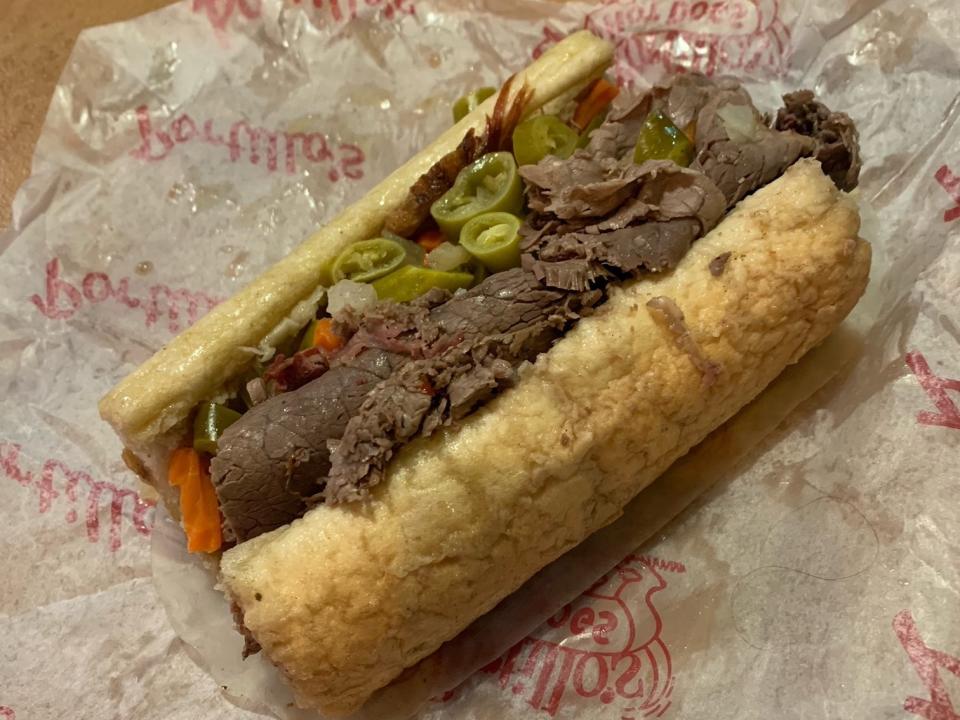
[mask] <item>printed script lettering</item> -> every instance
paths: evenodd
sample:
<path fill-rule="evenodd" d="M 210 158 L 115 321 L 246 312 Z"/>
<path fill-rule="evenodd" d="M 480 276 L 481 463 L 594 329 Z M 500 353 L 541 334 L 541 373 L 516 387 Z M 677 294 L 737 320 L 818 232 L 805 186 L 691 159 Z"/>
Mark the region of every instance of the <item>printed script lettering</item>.
<path fill-rule="evenodd" d="M 957 712 L 940 675 L 940 669 L 948 672 L 960 679 L 960 658 L 929 647 L 921 637 L 913 617 L 909 610 L 903 610 L 894 618 L 893 628 L 920 680 L 930 695 L 929 700 L 910 695 L 904 702 L 904 710 L 927 720 L 960 720 L 960 716 Z"/>
<path fill-rule="evenodd" d="M 955 204 L 955 206 L 944 212 L 943 218 L 944 222 L 950 222 L 960 218 L 960 175 L 955 175 L 945 164 L 939 168 L 935 174 L 935 179 L 941 186 Z"/>
<path fill-rule="evenodd" d="M 217 29 L 224 30 L 228 22 L 237 12 L 241 17 L 251 20 L 259 19 L 261 15 L 261 0 L 193 0 L 192 10 L 196 13 L 205 13 L 212 26 Z"/>
<path fill-rule="evenodd" d="M 186 112 L 176 117 L 166 129 L 154 128 L 147 105 L 141 105 L 136 110 L 141 145 L 130 152 L 133 157 L 148 162 L 156 162 L 165 159 L 177 145 L 196 143 L 225 147 L 230 163 L 243 161 L 263 168 L 272 173 L 282 168 L 285 173 L 294 174 L 298 167 L 297 160 L 302 157 L 311 163 L 325 165 L 327 177 L 332 183 L 341 179 L 356 180 L 364 176 L 365 155 L 360 147 L 349 143 L 331 144 L 327 135 L 319 132 L 284 132 L 252 126 L 245 120 L 237 120 L 231 124 L 225 136 L 218 132 L 212 119 L 196 120 Z"/>
<path fill-rule="evenodd" d="M 45 295 L 33 294 L 29 299 L 41 313 L 51 319 L 70 319 L 86 305 L 93 305 L 109 301 L 115 303 L 121 307 L 142 313 L 145 325 L 148 329 L 165 317 L 168 330 L 172 333 L 180 332 L 184 324 L 191 325 L 221 301 L 202 292 L 158 284 L 150 286 L 142 297 L 131 296 L 130 278 L 113 279 L 104 272 L 87 272 L 78 285 L 62 278 L 60 260 L 54 257 L 45 267 Z"/>
<path fill-rule="evenodd" d="M 917 420 L 920 424 L 939 426 L 955 429 L 960 429 L 960 410 L 949 392 L 960 392 L 960 380 L 941 377 L 934 374 L 924 356 L 920 352 L 914 351 L 907 354 L 906 359 L 907 364 L 917 377 L 922 387 L 936 408 L 937 412 L 924 411 L 917 413 Z"/>
<path fill-rule="evenodd" d="M 101 536 L 100 516 L 102 504 L 106 503 L 109 507 L 108 549 L 114 553 L 122 547 L 124 519 L 128 519 L 137 534 L 148 537 L 152 530 L 154 501 L 144 499 L 134 490 L 120 487 L 112 483 L 95 479 L 87 472 L 71 468 L 56 459 L 46 459 L 38 471 L 25 469 L 21 461 L 21 445 L 0 440 L 0 473 L 24 487 L 36 492 L 38 500 L 38 512 L 45 515 L 58 507 L 67 507 L 63 519 L 71 525 L 83 517 L 89 543 L 98 543 Z"/>
<path fill-rule="evenodd" d="M 415 11 L 412 0 L 286 0 L 288 5 L 300 6 L 313 11 L 310 18 L 318 25 L 323 25 L 330 21 L 335 24 L 343 24 L 359 16 L 369 9 L 379 12 L 388 20 L 400 15 L 413 15 Z M 225 30 L 230 20 L 235 17 L 242 21 L 260 20 L 262 13 L 262 0 L 193 0 L 192 8 L 194 13 L 205 14 L 212 27 L 219 31 Z"/>
<path fill-rule="evenodd" d="M 669 706 L 674 683 L 670 652 L 662 637 L 663 623 L 652 598 L 667 586 L 663 571 L 682 573 L 687 571 L 683 563 L 644 556 L 631 555 L 577 600 L 563 608 L 538 631 L 514 646 L 503 656 L 484 668 L 482 672 L 497 676 L 499 686 L 514 695 L 523 697 L 530 707 L 553 717 L 578 698 L 610 708 L 610 716 L 628 720 L 641 717 L 661 716 Z M 602 711 L 597 717 L 609 717 Z"/>
<path fill-rule="evenodd" d="M 293 4 L 312 8 L 317 11 L 326 11 L 332 21 L 337 24 L 344 23 L 356 18 L 367 8 L 374 8 L 382 10 L 383 17 L 388 20 L 392 20 L 396 15 L 415 15 L 415 4 L 410 0 L 292 0 Z M 321 13 L 318 24 L 323 24 L 325 17 Z"/>
<path fill-rule="evenodd" d="M 658 66 L 667 73 L 698 71 L 708 75 L 719 73 L 778 74 L 783 70 L 790 39 L 790 29 L 779 19 L 779 0 L 647 0 L 641 3 L 630 0 L 615 0 L 603 4 L 585 16 L 583 26 L 615 44 L 617 49 L 616 75 L 619 83 L 633 84 L 643 70 Z M 535 57 L 562 38 L 564 34 L 549 26 L 544 26 L 542 42 L 534 50 Z"/>

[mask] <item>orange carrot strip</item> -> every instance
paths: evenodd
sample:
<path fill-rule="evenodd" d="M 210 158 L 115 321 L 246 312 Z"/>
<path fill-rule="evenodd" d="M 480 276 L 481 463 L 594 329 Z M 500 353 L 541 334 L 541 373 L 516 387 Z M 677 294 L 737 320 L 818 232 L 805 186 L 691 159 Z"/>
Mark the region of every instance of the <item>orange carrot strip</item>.
<path fill-rule="evenodd" d="M 324 318 L 317 321 L 315 325 L 313 344 L 326 350 L 331 351 L 338 349 L 344 344 L 343 338 L 336 334 L 333 330 L 333 320 L 330 318 Z"/>
<path fill-rule="evenodd" d="M 188 540 L 187 551 L 210 553 L 217 551 L 222 545 L 221 523 L 217 498 L 204 458 L 193 448 L 186 447 L 174 450 L 170 458 L 168 469 L 168 478 L 171 485 L 180 488 L 180 506 L 183 526 Z"/>
<path fill-rule="evenodd" d="M 610 104 L 619 93 L 620 89 L 617 85 L 612 84 L 603 78 L 599 78 L 593 84 L 575 109 L 571 123 L 581 133 L 599 113 Z"/>
<path fill-rule="evenodd" d="M 440 230 L 434 229 L 423 231 L 417 238 L 416 242 L 425 252 L 429 252 L 433 250 L 445 241 L 445 236 Z"/>

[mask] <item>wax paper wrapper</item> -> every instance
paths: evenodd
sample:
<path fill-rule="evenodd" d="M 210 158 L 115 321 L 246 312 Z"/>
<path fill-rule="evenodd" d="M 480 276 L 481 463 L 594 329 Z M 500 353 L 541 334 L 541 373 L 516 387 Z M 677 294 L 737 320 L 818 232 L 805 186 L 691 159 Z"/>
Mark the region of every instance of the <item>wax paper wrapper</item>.
<path fill-rule="evenodd" d="M 5 521 L 0 529 L 4 574 L 0 602 L 0 718 L 255 718 L 259 712 L 302 718 L 267 663 L 238 659 L 239 646 L 204 568 L 183 552 L 180 533 L 120 462 L 118 442 L 96 415 L 96 400 L 120 378 L 433 138 L 448 122 L 451 99 L 478 85 L 495 84 L 573 29 L 587 27 L 617 44 L 616 77 L 639 88 L 678 70 L 743 77 L 762 108 L 775 109 L 781 92 L 807 86 L 857 120 L 866 161 L 859 196 L 875 257 L 871 289 L 846 327 L 641 495 L 621 520 L 539 574 L 519 592 L 370 701 L 363 717 L 484 718 L 957 718 L 960 705 L 960 515 L 955 482 L 960 441 L 960 95 L 960 18 L 955 1 L 619 0 L 596 4 L 519 0 L 473 3 L 432 0 L 191 0 L 124 24 L 83 32 L 55 92 L 28 180 L 15 200 L 13 228 L 0 237 L 0 491 Z"/>

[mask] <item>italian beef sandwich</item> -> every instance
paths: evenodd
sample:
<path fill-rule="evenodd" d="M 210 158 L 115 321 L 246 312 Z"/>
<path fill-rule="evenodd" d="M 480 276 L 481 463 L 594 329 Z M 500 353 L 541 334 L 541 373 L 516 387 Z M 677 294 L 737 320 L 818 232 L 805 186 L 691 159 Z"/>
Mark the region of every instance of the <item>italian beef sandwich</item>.
<path fill-rule="evenodd" d="M 156 488 L 184 529 L 189 549 L 212 557 L 249 653 L 263 653 L 292 687 L 299 706 L 344 716 L 501 601 L 543 567 L 616 518 L 634 496 L 832 332 L 857 303 L 867 282 L 871 256 L 851 197 L 860 169 L 857 132 L 849 116 L 828 109 L 807 90 L 788 94 L 776 114 L 763 115 L 737 80 L 688 74 L 638 93 L 605 78 L 613 49 L 586 31 L 562 41 L 500 87 L 480 89 L 456 102 L 453 127 L 231 299 L 218 306 L 116 386 L 101 402 L 100 411 L 122 439 L 127 465 Z"/>

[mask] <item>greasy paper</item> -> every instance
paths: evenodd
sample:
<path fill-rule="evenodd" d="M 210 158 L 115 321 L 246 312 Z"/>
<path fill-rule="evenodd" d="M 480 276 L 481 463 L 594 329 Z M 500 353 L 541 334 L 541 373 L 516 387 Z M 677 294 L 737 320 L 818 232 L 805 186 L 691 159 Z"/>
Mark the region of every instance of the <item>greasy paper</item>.
<path fill-rule="evenodd" d="M 221 660 L 235 636 L 218 643 L 196 627 L 208 575 L 185 572 L 176 530 L 119 459 L 120 444 L 96 414 L 96 399 L 170 338 L 253 277 L 448 126 L 451 99 L 475 86 L 495 84 L 574 28 L 587 27 L 617 44 L 616 77 L 639 88 L 684 69 L 739 75 L 763 109 L 775 110 L 780 93 L 805 86 L 857 120 L 866 162 L 858 195 L 875 257 L 870 291 L 845 331 L 783 377 L 750 408 L 640 496 L 623 520 L 540 574 L 515 597 L 376 698 L 366 716 L 385 717 L 425 698 L 424 718 L 837 718 L 955 717 L 960 704 L 960 512 L 955 487 L 960 429 L 960 82 L 960 19 L 953 1 L 617 0 L 597 4 L 519 0 L 467 3 L 437 0 L 189 0 L 136 20 L 83 32 L 53 96 L 29 178 L 15 200 L 13 228 L 0 237 L 0 493 L 6 520 L 0 529 L 4 576 L 0 598 L 0 718 L 252 718 L 263 707 L 295 718 L 269 669 L 248 661 L 238 675 Z M 459 672 L 486 654 L 484 666 L 461 683 Z"/>

